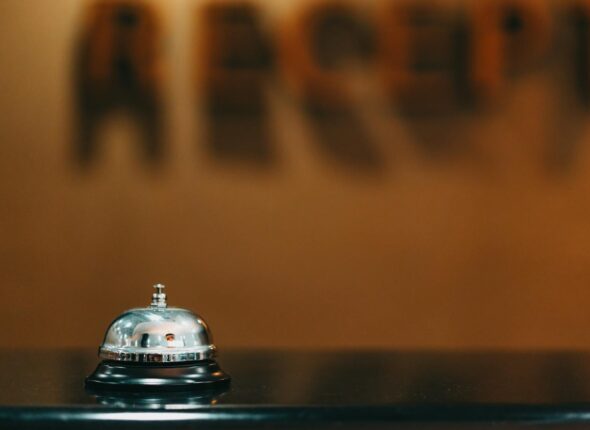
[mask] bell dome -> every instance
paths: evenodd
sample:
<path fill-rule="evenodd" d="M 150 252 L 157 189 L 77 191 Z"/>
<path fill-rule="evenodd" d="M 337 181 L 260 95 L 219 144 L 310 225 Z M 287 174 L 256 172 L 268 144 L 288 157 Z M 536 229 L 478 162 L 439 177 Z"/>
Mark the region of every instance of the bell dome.
<path fill-rule="evenodd" d="M 213 343 L 210 331 L 206 323 L 201 317 L 186 309 L 168 307 L 163 285 L 158 284 L 153 287 L 157 290 L 153 295 L 151 304 L 147 307 L 132 309 L 124 312 L 111 323 L 107 330 L 102 344 L 99 349 L 99 357 L 105 360 L 125 362 L 159 362 L 166 363 L 200 361 L 214 358 L 216 349 Z"/>

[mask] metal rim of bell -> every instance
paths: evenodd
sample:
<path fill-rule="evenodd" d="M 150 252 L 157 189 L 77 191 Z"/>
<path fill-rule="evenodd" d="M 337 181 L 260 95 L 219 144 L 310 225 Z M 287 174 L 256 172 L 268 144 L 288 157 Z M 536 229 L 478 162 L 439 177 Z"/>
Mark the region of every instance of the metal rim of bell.
<path fill-rule="evenodd" d="M 206 350 L 196 351 L 158 352 L 132 352 L 120 350 L 110 349 L 103 347 L 99 347 L 99 357 L 104 360 L 123 362 L 152 363 L 169 363 L 190 362 L 208 360 L 213 360 L 216 356 L 216 349 L 214 345 L 209 345 Z"/>

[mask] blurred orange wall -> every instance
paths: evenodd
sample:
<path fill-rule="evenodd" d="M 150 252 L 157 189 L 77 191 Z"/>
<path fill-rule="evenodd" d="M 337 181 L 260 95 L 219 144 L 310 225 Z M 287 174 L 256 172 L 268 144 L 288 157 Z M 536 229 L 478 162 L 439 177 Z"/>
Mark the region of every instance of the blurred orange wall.
<path fill-rule="evenodd" d="M 220 160 L 206 150 L 206 124 L 194 89 L 193 66 L 196 1 L 172 0 L 154 3 L 161 13 L 163 28 L 165 150 L 160 164 L 148 167 L 138 155 L 139 128 L 123 113 L 112 114 L 99 130 L 100 150 L 92 165 L 80 166 L 73 158 L 70 144 L 74 114 L 72 76 L 73 53 L 87 0 L 24 1 L 2 0 L 0 7 L 0 242 L 1 326 L 14 346 L 97 346 L 110 320 L 124 309 L 147 304 L 155 281 L 167 284 L 171 304 L 198 310 L 211 324 L 218 346 L 506 348 L 585 348 L 590 346 L 590 137 L 588 110 L 577 101 L 569 67 L 576 55 L 566 30 L 555 33 L 547 61 L 510 80 L 498 104 L 486 110 L 458 110 L 439 115 L 415 116 L 398 114 L 387 105 L 368 71 L 354 72 L 350 82 L 361 81 L 355 112 L 378 161 L 368 167 L 335 157 L 276 75 L 266 89 L 272 160 L 265 164 Z M 261 7 L 272 29 L 296 2 L 277 2 L 280 6 Z"/>

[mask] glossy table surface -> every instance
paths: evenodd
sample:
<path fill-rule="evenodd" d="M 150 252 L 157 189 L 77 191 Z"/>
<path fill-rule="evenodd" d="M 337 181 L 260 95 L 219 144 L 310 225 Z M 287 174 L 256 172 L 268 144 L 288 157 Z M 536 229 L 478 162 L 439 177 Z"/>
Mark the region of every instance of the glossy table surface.
<path fill-rule="evenodd" d="M 220 365 L 233 376 L 231 387 L 221 392 L 197 391 L 173 394 L 89 393 L 84 389 L 84 378 L 98 363 L 94 350 L 0 350 L 0 428 L 139 428 L 154 427 L 177 428 L 298 427 L 312 428 L 337 427 L 366 428 L 400 426 L 419 427 L 466 427 L 544 425 L 551 427 L 590 427 L 590 353 L 574 352 L 534 352 L 336 351 L 332 352 L 223 350 L 219 358 Z"/>

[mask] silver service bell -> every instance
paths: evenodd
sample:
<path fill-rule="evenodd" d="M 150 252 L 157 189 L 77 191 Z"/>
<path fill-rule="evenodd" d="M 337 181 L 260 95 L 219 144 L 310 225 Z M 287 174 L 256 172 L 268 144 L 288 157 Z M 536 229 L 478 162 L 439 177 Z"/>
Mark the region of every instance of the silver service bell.
<path fill-rule="evenodd" d="M 102 344 L 99 349 L 99 357 L 103 360 L 92 374 L 86 378 L 86 387 L 93 388 L 168 388 L 210 387 L 214 385 L 227 384 L 231 377 L 221 370 L 215 360 L 216 352 L 208 326 L 201 317 L 185 309 L 168 307 L 164 284 L 156 284 L 151 303 L 148 307 L 128 310 L 115 319 L 108 327 Z"/>

